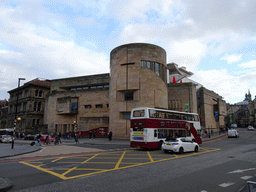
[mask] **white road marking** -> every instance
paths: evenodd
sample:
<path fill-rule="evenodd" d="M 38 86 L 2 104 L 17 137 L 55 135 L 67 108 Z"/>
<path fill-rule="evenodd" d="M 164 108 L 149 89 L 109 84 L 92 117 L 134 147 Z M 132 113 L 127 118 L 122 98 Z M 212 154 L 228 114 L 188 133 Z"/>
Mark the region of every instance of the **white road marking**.
<path fill-rule="evenodd" d="M 219 185 L 221 187 L 228 187 L 236 183 L 224 183 Z"/>
<path fill-rule="evenodd" d="M 240 169 L 230 172 L 228 172 L 229 174 L 234 173 L 243 173 L 245 171 L 255 170 L 256 168 L 248 168 L 250 169 L 246 169 L 240 170 Z"/>
<path fill-rule="evenodd" d="M 245 176 L 241 177 L 241 179 L 246 180 L 252 178 L 252 176 Z"/>
<path fill-rule="evenodd" d="M 202 192 L 208 192 L 205 190 L 201 190 L 203 191 L 199 191 Z"/>

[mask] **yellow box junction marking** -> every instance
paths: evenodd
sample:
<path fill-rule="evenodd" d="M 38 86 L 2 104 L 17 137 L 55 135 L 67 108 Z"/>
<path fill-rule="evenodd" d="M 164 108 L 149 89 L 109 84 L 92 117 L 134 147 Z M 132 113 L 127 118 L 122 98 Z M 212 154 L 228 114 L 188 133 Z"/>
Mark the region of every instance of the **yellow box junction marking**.
<path fill-rule="evenodd" d="M 215 148 L 203 148 L 201 147 L 199 152 L 195 153 L 189 153 L 180 155 L 172 154 L 166 154 L 161 151 L 146 151 L 136 150 L 120 151 L 101 153 L 62 157 L 52 158 L 47 158 L 38 160 L 34 160 L 22 161 L 20 163 L 24 164 L 55 176 L 65 180 L 102 173 L 110 171 L 118 170 L 147 164 L 159 162 L 191 156 L 220 150 L 221 149 Z M 103 165 L 107 168 L 96 168 L 101 165 Z M 89 165 L 91 167 L 85 167 Z M 77 162 L 74 160 L 79 160 Z M 134 162 L 131 160 L 135 160 Z"/>

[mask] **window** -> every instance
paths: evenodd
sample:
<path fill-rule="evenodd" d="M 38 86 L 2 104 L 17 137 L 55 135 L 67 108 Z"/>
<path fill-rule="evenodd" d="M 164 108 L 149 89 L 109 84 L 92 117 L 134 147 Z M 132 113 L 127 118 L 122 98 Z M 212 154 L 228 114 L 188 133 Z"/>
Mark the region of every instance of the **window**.
<path fill-rule="evenodd" d="M 34 102 L 34 111 L 41 111 L 41 102 Z"/>
<path fill-rule="evenodd" d="M 160 64 L 159 63 L 155 63 L 155 70 L 157 75 L 159 76 L 160 74 Z"/>
<path fill-rule="evenodd" d="M 38 97 L 38 90 L 35 90 L 35 97 Z"/>
<path fill-rule="evenodd" d="M 43 91 L 41 89 L 39 92 L 39 97 L 42 97 L 43 95 Z"/>
<path fill-rule="evenodd" d="M 122 116 L 123 119 L 130 120 L 131 112 L 121 112 Z"/>
<path fill-rule="evenodd" d="M 125 91 L 124 94 L 125 101 L 132 100 L 133 100 L 133 91 Z"/>
<path fill-rule="evenodd" d="M 135 110 L 137 111 L 133 111 L 133 117 L 144 117 L 145 113 L 145 110 Z"/>
<path fill-rule="evenodd" d="M 109 104 L 106 104 L 107 108 L 109 108 Z"/>
<path fill-rule="evenodd" d="M 87 109 L 91 108 L 91 105 L 85 105 L 83 106 Z"/>
<path fill-rule="evenodd" d="M 98 104 L 94 106 L 97 108 L 102 108 L 102 104 Z"/>
<path fill-rule="evenodd" d="M 145 62 L 147 63 L 147 68 L 150 68 L 150 61 Z"/>

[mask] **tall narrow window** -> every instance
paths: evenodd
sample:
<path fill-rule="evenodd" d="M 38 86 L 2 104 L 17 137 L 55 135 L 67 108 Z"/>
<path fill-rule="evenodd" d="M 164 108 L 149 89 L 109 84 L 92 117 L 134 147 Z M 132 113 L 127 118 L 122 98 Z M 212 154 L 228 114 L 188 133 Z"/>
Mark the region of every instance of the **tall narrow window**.
<path fill-rule="evenodd" d="M 41 89 L 39 92 L 39 97 L 42 97 L 43 95 L 43 91 Z"/>
<path fill-rule="evenodd" d="M 38 90 L 35 90 L 35 97 L 38 97 Z"/>
<path fill-rule="evenodd" d="M 147 68 L 150 68 L 150 61 L 145 62 L 147 63 Z"/>
<path fill-rule="evenodd" d="M 37 111 L 41 111 L 41 102 L 38 102 Z"/>
<path fill-rule="evenodd" d="M 155 70 L 157 75 L 159 76 L 160 74 L 160 64 L 159 63 L 155 63 Z"/>
<path fill-rule="evenodd" d="M 34 102 L 34 111 L 37 111 L 37 102 Z"/>

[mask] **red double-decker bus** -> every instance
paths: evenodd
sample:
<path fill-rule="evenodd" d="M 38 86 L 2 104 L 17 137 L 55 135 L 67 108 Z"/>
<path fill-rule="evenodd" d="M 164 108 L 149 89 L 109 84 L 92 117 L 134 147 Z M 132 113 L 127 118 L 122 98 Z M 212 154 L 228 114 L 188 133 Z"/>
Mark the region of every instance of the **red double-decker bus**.
<path fill-rule="evenodd" d="M 158 109 L 152 108 L 143 107 L 139 108 L 136 108 L 131 111 L 131 117 L 130 140 L 130 146 L 135 147 L 149 149 L 161 149 L 162 144 L 166 138 L 170 137 L 174 138 L 175 137 L 185 137 L 191 140 L 195 140 L 196 142 L 200 144 L 202 143 L 201 139 L 197 135 L 197 130 L 200 130 L 200 123 L 199 119 L 198 114 L 194 113 L 189 113 L 167 110 Z"/>

